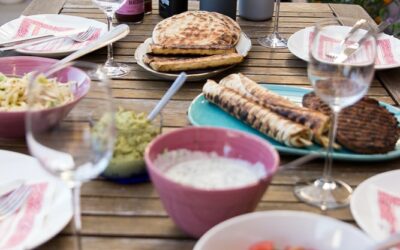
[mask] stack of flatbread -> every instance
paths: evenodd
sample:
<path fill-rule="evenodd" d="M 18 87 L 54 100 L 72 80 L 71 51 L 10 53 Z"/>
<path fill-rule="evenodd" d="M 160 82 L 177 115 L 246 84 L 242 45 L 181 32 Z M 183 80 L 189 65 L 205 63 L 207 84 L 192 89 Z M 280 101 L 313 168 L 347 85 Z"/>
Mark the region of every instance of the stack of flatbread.
<path fill-rule="evenodd" d="M 152 43 L 147 49 L 147 53 L 144 57 L 144 62 L 156 71 L 165 72 L 182 71 L 211 68 L 226 66 L 236 64 L 243 61 L 243 56 L 237 53 L 235 47 L 239 41 L 241 33 L 240 26 L 230 18 L 219 13 L 202 11 L 188 11 L 163 20 L 157 24 L 153 31 L 152 38 Z"/>
<path fill-rule="evenodd" d="M 212 80 L 208 80 L 203 87 L 203 92 L 207 100 L 217 105 L 227 112 L 265 134 L 286 145 L 294 147 L 306 147 L 310 146 L 315 142 L 324 146 L 327 146 L 326 132 L 328 131 L 330 118 L 326 115 L 317 111 L 302 107 L 283 97 L 260 86 L 255 82 L 241 74 L 231 74 L 220 81 L 219 84 Z"/>

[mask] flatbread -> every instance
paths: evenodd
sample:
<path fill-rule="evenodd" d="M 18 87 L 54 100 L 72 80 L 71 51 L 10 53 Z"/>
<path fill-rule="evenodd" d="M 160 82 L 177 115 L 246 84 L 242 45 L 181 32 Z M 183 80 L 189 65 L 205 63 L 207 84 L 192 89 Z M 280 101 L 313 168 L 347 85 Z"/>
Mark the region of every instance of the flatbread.
<path fill-rule="evenodd" d="M 209 79 L 203 87 L 203 91 L 205 98 L 238 119 L 243 121 L 263 133 L 288 146 L 297 147 L 307 147 L 312 145 L 311 136 L 312 138 L 312 131 L 308 128 L 298 123 L 296 123 L 277 114 L 269 109 L 258 104 L 242 96 L 236 92 L 219 84 Z"/>
<path fill-rule="evenodd" d="M 238 74 L 232 74 L 227 76 L 220 81 L 220 85 L 230 89 L 251 100 L 263 106 L 284 117 L 293 121 L 304 125 L 312 130 L 314 134 L 314 138 L 320 145 L 327 146 L 326 143 L 327 140 L 323 134 L 328 131 L 330 123 L 330 118 L 321 112 L 302 107 L 291 101 L 290 100 L 264 88 L 249 78 L 240 73 Z"/>
<path fill-rule="evenodd" d="M 201 52 L 201 50 L 219 51 L 224 50 L 232 50 L 238 42 L 240 38 L 240 26 L 232 19 L 224 15 L 215 12 L 199 11 L 188 11 L 163 20 L 156 25 L 153 31 L 152 38 L 154 44 L 166 49 L 171 48 L 177 49 L 181 48 L 187 50 L 193 49 Z M 157 53 L 157 51 L 152 51 L 152 53 Z"/>
<path fill-rule="evenodd" d="M 159 56 L 145 55 L 143 61 L 147 64 L 153 69 L 160 72 L 172 72 L 192 70 L 201 69 L 213 68 L 218 67 L 227 66 L 239 63 L 243 61 L 243 56 L 236 53 L 230 53 L 228 54 L 219 55 L 215 55 L 200 57 L 168 57 Z"/>

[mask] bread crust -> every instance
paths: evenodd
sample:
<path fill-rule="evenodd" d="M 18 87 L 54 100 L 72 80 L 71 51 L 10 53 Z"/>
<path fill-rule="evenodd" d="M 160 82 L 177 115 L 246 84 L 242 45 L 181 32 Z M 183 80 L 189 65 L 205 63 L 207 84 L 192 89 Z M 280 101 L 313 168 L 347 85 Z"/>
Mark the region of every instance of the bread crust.
<path fill-rule="evenodd" d="M 230 18 L 224 15 L 215 12 L 199 11 L 188 11 L 163 20 L 156 25 L 153 31 L 152 38 L 154 44 L 151 48 L 152 54 L 192 54 L 205 55 L 220 54 L 232 52 L 239 40 L 241 31 L 240 26 Z"/>
<path fill-rule="evenodd" d="M 160 72 L 169 72 L 182 71 L 202 69 L 212 68 L 233 65 L 242 62 L 244 58 L 240 55 L 236 53 L 231 53 L 227 54 L 219 55 L 215 55 L 200 57 L 161 57 L 157 56 L 145 55 L 143 61 L 147 64 L 153 69 Z"/>

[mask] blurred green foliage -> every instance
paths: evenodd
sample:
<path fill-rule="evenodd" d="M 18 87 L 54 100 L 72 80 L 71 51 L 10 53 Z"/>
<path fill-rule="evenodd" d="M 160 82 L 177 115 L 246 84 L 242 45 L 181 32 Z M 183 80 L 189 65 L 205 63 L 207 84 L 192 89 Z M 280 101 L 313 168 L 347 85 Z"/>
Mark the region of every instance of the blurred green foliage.
<path fill-rule="evenodd" d="M 400 16 L 400 0 L 309 0 L 309 2 L 337 3 L 353 4 L 357 4 L 363 7 L 378 24 L 383 20 L 388 20 L 386 19 L 391 18 L 398 19 Z M 390 26 L 385 32 L 392 34 L 399 37 L 400 35 L 400 24 L 398 20 L 396 24 Z"/>

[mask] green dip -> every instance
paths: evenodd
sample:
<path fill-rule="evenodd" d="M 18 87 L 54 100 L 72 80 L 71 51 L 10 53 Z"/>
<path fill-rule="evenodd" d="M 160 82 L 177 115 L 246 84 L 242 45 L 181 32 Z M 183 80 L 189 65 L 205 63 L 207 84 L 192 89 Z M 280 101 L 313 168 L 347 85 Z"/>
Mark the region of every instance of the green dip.
<path fill-rule="evenodd" d="M 144 171 L 145 170 L 145 166 L 143 158 L 145 148 L 150 141 L 160 133 L 161 125 L 159 120 L 159 125 L 155 125 L 155 120 L 153 123 L 147 119 L 147 115 L 144 113 L 137 113 L 120 108 L 118 112 L 115 115 L 115 124 L 117 131 L 117 136 L 112 159 L 107 168 L 103 173 L 103 176 L 113 178 L 125 178 Z"/>

